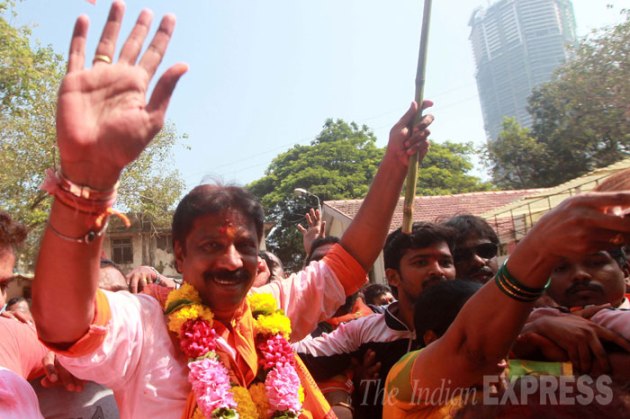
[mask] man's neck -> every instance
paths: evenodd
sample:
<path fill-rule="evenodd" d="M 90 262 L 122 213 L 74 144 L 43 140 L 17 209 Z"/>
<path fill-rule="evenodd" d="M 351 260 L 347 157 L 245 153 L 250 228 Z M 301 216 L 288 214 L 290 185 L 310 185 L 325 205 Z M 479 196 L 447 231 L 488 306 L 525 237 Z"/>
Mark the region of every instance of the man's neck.
<path fill-rule="evenodd" d="M 412 304 L 403 298 L 399 300 L 397 305 L 398 311 L 397 315 L 400 320 L 405 324 L 410 331 L 414 331 L 414 320 L 413 318 L 414 308 L 413 304 Z"/>

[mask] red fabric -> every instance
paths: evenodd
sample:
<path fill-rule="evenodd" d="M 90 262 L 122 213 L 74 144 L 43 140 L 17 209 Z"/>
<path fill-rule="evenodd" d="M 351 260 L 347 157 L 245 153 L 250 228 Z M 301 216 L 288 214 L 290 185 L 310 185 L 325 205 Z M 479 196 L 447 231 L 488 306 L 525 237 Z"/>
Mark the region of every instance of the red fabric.
<path fill-rule="evenodd" d="M 38 340 L 35 330 L 31 327 L 16 320 L 0 317 L 0 366 L 4 367 L 12 371 L 26 379 L 33 379 L 43 374 L 42 360 L 48 351 Z"/>

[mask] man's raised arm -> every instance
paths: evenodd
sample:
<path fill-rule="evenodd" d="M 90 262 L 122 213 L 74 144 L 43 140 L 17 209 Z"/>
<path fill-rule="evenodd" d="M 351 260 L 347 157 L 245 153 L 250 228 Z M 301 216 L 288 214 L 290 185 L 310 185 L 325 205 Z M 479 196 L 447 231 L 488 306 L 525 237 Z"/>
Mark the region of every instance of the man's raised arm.
<path fill-rule="evenodd" d="M 429 146 L 427 139 L 430 133 L 427 128 L 433 120 L 433 115 L 425 115 L 419 125 L 410 130 L 414 118 L 418 110 L 418 105 L 414 102 L 406 113 L 391 130 L 387 150 L 370 187 L 369 191 L 354 219 L 341 239 L 341 244 L 363 267 L 366 271 L 370 269 L 382 249 L 401 190 L 407 171 L 410 156 L 419 151 L 420 155 L 419 163 L 425 155 Z M 423 109 L 432 106 L 432 102 L 424 100 Z"/>
<path fill-rule="evenodd" d="M 60 154 L 61 168 L 56 174 L 49 173 L 44 186 L 55 197 L 39 254 L 33 287 L 33 313 L 41 339 L 50 343 L 67 344 L 75 342 L 87 332 L 93 318 L 103 231 L 116 196 L 116 184 L 123 169 L 137 157 L 162 127 L 168 102 L 178 80 L 188 70 L 185 64 L 177 64 L 169 68 L 158 80 L 147 104 L 146 97 L 148 86 L 165 52 L 175 26 L 175 16 L 165 15 L 145 54 L 140 53 L 152 21 L 152 13 L 147 10 L 142 11 L 129 37 L 121 49 L 118 61 L 113 60 L 125 3 L 114 1 L 90 67 L 85 69 L 86 56 L 85 47 L 89 21 L 85 15 L 77 19 L 71 41 L 67 71 L 60 88 L 57 107 L 57 142 Z"/>

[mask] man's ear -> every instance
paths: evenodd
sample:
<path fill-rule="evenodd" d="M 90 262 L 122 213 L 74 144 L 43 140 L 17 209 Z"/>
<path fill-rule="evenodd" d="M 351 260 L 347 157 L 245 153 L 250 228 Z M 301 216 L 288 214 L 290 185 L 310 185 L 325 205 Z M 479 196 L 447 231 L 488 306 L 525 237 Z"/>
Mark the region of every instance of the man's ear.
<path fill-rule="evenodd" d="M 400 276 L 399 272 L 395 269 L 391 268 L 386 268 L 385 271 L 386 276 L 388 283 L 391 287 L 398 287 L 400 282 Z"/>
<path fill-rule="evenodd" d="M 173 248 L 175 257 L 175 266 L 176 270 L 178 273 L 182 273 L 181 268 L 183 264 L 183 259 L 185 255 L 185 251 L 183 246 L 180 241 L 176 241 Z"/>
<path fill-rule="evenodd" d="M 630 288 L 630 261 L 627 261 L 622 269 L 624 276 L 624 280 L 626 287 L 626 291 L 629 292 Z"/>

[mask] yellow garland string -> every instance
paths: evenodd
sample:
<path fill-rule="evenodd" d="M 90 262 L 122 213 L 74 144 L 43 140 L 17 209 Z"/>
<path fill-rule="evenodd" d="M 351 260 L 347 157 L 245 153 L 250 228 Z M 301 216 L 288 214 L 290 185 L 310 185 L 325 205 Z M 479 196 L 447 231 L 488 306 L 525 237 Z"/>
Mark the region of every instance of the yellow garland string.
<path fill-rule="evenodd" d="M 291 328 L 290 319 L 283 314 L 281 310 L 279 310 L 274 313 L 269 315 L 262 315 L 258 316 L 254 323 L 257 334 L 268 335 L 274 335 L 281 333 L 284 338 L 288 339 L 291 333 Z"/>
<path fill-rule="evenodd" d="M 188 300 L 194 303 L 201 304 L 201 299 L 197 290 L 191 285 L 185 282 L 184 282 L 180 288 L 172 291 L 169 293 L 163 308 L 168 308 L 171 303 L 175 301 L 182 300 Z"/>
<path fill-rule="evenodd" d="M 258 419 L 259 413 L 256 404 L 254 404 L 249 391 L 245 388 L 241 386 L 236 386 L 231 389 L 234 399 L 237 404 L 237 411 L 241 419 Z"/>
<path fill-rule="evenodd" d="M 264 293 L 258 294 L 251 294 L 247 296 L 247 300 L 253 313 L 271 314 L 278 310 L 277 304 L 275 299 L 272 294 Z"/>
<path fill-rule="evenodd" d="M 300 403 L 301 404 L 303 404 L 305 399 L 305 394 L 304 389 L 302 385 L 300 385 L 298 391 L 298 395 Z"/>
<path fill-rule="evenodd" d="M 264 383 L 255 383 L 248 388 L 252 400 L 258 411 L 259 417 L 264 418 L 269 415 L 270 406 L 266 395 Z"/>

